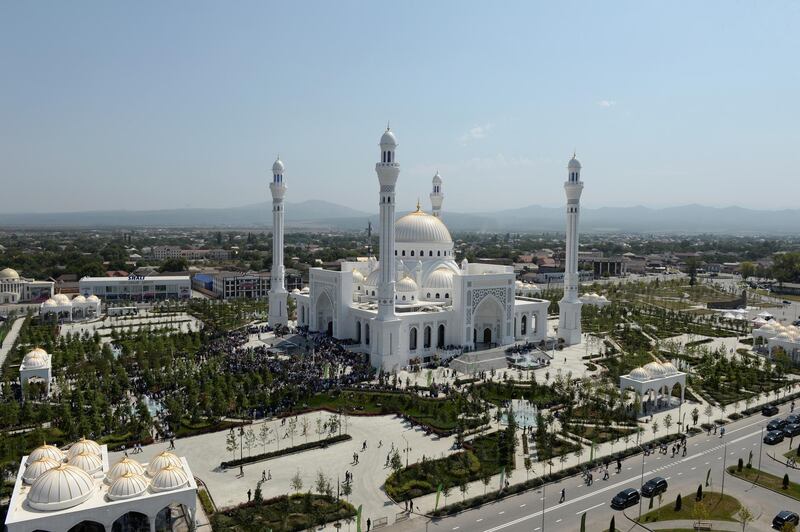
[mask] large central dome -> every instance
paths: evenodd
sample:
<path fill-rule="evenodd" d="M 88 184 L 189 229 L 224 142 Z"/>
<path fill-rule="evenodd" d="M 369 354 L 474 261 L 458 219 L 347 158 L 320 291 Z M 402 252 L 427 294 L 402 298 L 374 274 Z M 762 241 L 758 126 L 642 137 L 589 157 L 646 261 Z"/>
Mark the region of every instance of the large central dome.
<path fill-rule="evenodd" d="M 452 244 L 452 239 L 448 229 L 442 221 L 438 218 L 422 211 L 418 208 L 415 212 L 412 212 L 402 217 L 397 221 L 395 226 L 396 242 L 401 243 L 429 243 Z"/>

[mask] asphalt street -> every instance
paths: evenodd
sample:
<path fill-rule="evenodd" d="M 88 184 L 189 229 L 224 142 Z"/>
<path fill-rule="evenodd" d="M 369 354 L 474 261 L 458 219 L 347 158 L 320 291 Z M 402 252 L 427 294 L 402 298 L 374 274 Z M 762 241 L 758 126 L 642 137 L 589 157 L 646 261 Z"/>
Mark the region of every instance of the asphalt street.
<path fill-rule="evenodd" d="M 612 515 L 616 515 L 616 526 L 622 530 L 645 530 L 627 519 L 623 512 L 610 509 L 610 502 L 614 495 L 625 488 L 639 488 L 641 482 L 659 475 L 667 479 L 669 487 L 663 498 L 663 505 L 673 505 L 678 492 L 683 496 L 694 494 L 699 484 L 703 484 L 705 490 L 721 491 L 723 465 L 735 465 L 740 457 L 747 463 L 749 452 L 753 451 L 753 466 L 758 467 L 762 430 L 770 418 L 757 414 L 727 425 L 725 436 L 701 434 L 687 439 L 687 456 L 655 453 L 643 458 L 641 454 L 626 459 L 619 474 L 615 474 L 615 462 L 610 466 L 610 478 L 605 481 L 595 472 L 593 485 L 587 486 L 579 475 L 545 486 L 545 491 L 534 490 L 451 517 L 434 521 L 419 518 L 392 526 L 390 530 L 429 530 L 444 531 L 511 532 L 557 530 L 579 530 L 580 514 L 587 513 L 587 530 L 606 530 Z M 751 526 L 753 530 L 767 530 L 775 514 L 784 509 L 797 509 L 800 505 L 794 500 L 726 475 L 724 488 L 726 493 L 736 497 L 751 509 L 758 518 Z M 776 446 L 763 445 L 762 469 L 781 476 L 787 471 L 786 466 L 769 458 L 767 453 L 780 457 L 790 448 L 788 440 Z M 624 511 L 629 517 L 638 517 L 639 506 Z M 705 488 L 705 478 L 710 469 L 712 486 Z M 789 405 L 783 405 L 778 416 L 786 416 L 789 411 Z M 559 503 L 561 488 L 566 490 L 566 502 Z M 642 512 L 647 513 L 648 499 L 643 499 Z M 516 471 L 517 476 L 525 471 Z"/>

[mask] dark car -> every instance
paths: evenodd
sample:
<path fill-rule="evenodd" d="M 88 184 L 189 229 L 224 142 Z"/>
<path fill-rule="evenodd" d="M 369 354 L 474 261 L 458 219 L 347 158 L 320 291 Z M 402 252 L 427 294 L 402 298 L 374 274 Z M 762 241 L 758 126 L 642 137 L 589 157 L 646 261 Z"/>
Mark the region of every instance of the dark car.
<path fill-rule="evenodd" d="M 770 404 L 762 407 L 762 415 L 769 416 L 776 415 L 779 411 L 777 406 Z"/>
<path fill-rule="evenodd" d="M 778 419 L 774 419 L 770 421 L 767 425 L 766 430 L 771 431 L 782 430 L 787 424 L 786 420 L 783 420 L 779 418 Z"/>
<path fill-rule="evenodd" d="M 784 437 L 794 437 L 800 435 L 800 424 L 796 423 L 786 425 L 783 429 Z"/>
<path fill-rule="evenodd" d="M 791 523 L 795 525 L 800 524 L 800 517 L 797 513 L 785 510 L 778 513 L 774 518 L 772 524 L 775 529 L 781 530 L 786 523 Z"/>
<path fill-rule="evenodd" d="M 791 414 L 785 418 L 787 425 L 790 424 L 800 424 L 800 414 Z"/>
<path fill-rule="evenodd" d="M 614 509 L 622 510 L 635 505 L 639 503 L 640 499 L 638 491 L 633 488 L 628 488 L 618 493 L 611 501 L 611 507 Z"/>
<path fill-rule="evenodd" d="M 763 442 L 770 445 L 774 445 L 780 443 L 784 440 L 784 433 L 780 430 L 774 430 L 767 433 L 764 437 Z"/>
<path fill-rule="evenodd" d="M 651 498 L 657 495 L 666 491 L 668 486 L 666 479 L 662 477 L 655 477 L 648 481 L 642 486 L 641 491 L 641 496 Z"/>

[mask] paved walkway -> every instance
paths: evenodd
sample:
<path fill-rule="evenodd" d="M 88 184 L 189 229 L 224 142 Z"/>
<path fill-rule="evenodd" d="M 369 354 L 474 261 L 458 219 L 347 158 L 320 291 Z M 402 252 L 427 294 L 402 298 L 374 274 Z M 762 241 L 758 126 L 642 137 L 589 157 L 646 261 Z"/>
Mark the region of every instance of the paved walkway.
<path fill-rule="evenodd" d="M 0 348 L 0 368 L 3 365 L 7 356 L 14 344 L 17 338 L 25 318 L 21 317 L 16 319 L 7 335 L 6 335 Z"/>

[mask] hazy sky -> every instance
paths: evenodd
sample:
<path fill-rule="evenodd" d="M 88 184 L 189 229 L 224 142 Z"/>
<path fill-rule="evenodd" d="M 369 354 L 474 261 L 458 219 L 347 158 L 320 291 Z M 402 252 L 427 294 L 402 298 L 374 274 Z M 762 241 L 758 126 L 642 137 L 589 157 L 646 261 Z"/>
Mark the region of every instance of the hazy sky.
<path fill-rule="evenodd" d="M 438 167 L 444 179 L 444 210 L 490 210 L 534 204 L 561 205 L 567 160 L 575 148 L 584 167 L 585 206 L 710 204 L 772 208 L 797 207 L 800 187 L 800 2 L 773 1 L 602 2 L 286 1 L 31 2 L 0 0 L 0 207 L 4 212 L 235 206 L 267 200 L 271 165 L 278 152 L 286 163 L 287 200 L 325 199 L 369 211 L 377 210 L 376 146 L 388 119 L 399 140 L 399 210 L 411 209 L 419 195 L 426 206 L 431 178 Z"/>

